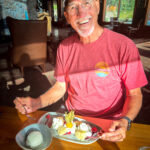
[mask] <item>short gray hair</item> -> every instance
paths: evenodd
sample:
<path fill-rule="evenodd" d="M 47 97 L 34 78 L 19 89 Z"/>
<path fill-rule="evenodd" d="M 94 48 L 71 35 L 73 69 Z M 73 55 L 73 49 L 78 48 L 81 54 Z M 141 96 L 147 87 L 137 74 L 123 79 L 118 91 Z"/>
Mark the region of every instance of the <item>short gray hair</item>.
<path fill-rule="evenodd" d="M 66 12 L 66 9 L 70 0 L 65 0 L 65 1 L 64 5 L 65 3 L 64 9 Z M 99 0 L 100 4 L 102 1 L 103 0 Z"/>

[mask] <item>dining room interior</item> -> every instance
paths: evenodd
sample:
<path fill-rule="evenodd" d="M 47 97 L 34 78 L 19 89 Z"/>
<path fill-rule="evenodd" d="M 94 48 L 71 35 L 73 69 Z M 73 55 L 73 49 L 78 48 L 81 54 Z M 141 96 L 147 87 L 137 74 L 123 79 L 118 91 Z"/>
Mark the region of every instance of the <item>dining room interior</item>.
<path fill-rule="evenodd" d="M 24 97 L 26 96 L 37 97 L 48 90 L 55 82 L 54 73 L 55 64 L 56 58 L 57 48 L 60 42 L 67 37 L 75 32 L 66 21 L 63 14 L 64 8 L 64 0 L 11 0 L 13 1 L 5 0 L 6 1 L 0 0 L 0 105 L 6 105 L 14 108 L 13 100 L 17 97 Z M 150 116 L 149 118 L 150 110 L 150 43 L 150 0 L 100 0 L 100 13 L 98 19 L 99 24 L 104 27 L 129 37 L 134 41 L 138 48 L 143 65 L 148 81 L 148 85 L 142 88 L 143 98 L 143 103 L 142 108 L 139 114 L 134 121 L 135 123 L 150 124 Z M 44 41 L 46 44 L 46 51 L 45 53 L 46 57 L 43 70 L 40 64 L 34 62 L 31 57 L 27 56 L 21 57 L 18 52 L 14 55 L 12 49 L 14 42 L 10 28 L 13 27 L 14 31 L 18 30 L 20 35 L 14 39 L 21 42 L 25 33 L 28 33 L 27 36 L 32 36 L 33 33 L 26 28 L 28 27 L 24 27 L 22 33 L 20 28 L 12 25 L 9 26 L 6 18 L 9 17 L 13 18 L 16 22 L 18 20 L 23 21 L 42 21 L 45 17 L 47 20 L 47 30 L 45 34 L 47 39 Z M 63 100 L 63 99 L 56 104 L 41 110 L 49 111 L 53 111 L 58 110 Z M 24 58 L 25 65 L 21 62 L 15 64 L 12 60 L 15 58 L 21 59 Z M 37 56 L 39 52 L 41 57 L 42 56 L 39 49 L 31 55 Z M 40 40 L 36 39 L 36 44 L 40 43 Z M 37 32 L 43 32 L 40 28 Z M 31 41 L 26 41 L 31 43 L 35 40 Z M 38 57 L 39 60 L 44 58 Z M 33 25 L 32 28 L 36 28 Z"/>

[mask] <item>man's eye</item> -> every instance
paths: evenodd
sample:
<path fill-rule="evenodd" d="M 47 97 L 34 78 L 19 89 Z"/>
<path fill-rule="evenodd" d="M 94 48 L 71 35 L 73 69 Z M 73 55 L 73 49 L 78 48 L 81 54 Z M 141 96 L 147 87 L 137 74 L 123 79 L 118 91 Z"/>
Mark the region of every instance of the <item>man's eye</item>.
<path fill-rule="evenodd" d="M 72 6 L 71 9 L 73 10 L 77 7 L 74 6 Z"/>
<path fill-rule="evenodd" d="M 72 10 L 76 9 L 76 6 L 71 6 L 67 9 Z"/>
<path fill-rule="evenodd" d="M 90 4 L 89 0 L 88 2 L 87 0 L 86 4 Z"/>
<path fill-rule="evenodd" d="M 91 5 L 90 4 L 89 0 L 88 2 L 87 0 L 84 5 L 87 6 Z"/>

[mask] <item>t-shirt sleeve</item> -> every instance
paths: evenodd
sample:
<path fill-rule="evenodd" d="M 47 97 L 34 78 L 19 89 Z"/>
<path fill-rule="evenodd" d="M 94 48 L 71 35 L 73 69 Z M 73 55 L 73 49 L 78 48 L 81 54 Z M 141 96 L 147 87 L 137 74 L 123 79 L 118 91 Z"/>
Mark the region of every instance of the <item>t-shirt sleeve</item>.
<path fill-rule="evenodd" d="M 64 49 L 62 45 L 60 44 L 57 50 L 57 55 L 56 62 L 55 71 L 54 75 L 57 81 L 61 82 L 65 82 L 65 70 L 64 66 L 65 62 L 64 64 L 63 48 Z"/>
<path fill-rule="evenodd" d="M 142 63 L 140 59 L 140 56 L 138 50 L 133 42 L 129 40 L 128 43 L 129 44 L 123 44 L 121 50 L 121 55 L 120 59 L 121 63 L 121 71 L 122 79 L 126 87 L 126 88 L 131 89 L 139 88 L 145 86 L 147 83 L 146 75 L 145 74 Z"/>

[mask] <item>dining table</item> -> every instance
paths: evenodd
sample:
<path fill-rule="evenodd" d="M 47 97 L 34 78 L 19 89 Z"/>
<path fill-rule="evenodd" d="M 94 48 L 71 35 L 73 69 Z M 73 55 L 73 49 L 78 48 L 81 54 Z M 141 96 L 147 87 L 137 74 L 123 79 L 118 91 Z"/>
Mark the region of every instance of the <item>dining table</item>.
<path fill-rule="evenodd" d="M 145 146 L 150 147 L 150 125 L 136 123 L 132 123 L 132 125 L 129 131 L 127 131 L 126 138 L 121 142 L 112 142 L 106 141 L 99 139 L 95 142 L 91 144 L 86 145 L 73 143 L 59 139 L 53 137 L 50 146 L 46 149 L 49 150 L 140 150 L 140 146 L 141 147 Z M 34 112 L 30 114 L 30 116 L 35 119 L 29 119 L 27 116 L 20 113 L 13 107 L 6 106 L 2 105 L 1 107 L 0 105 L 0 149 L 3 150 L 18 150 L 22 149 L 16 144 L 15 137 L 18 132 L 25 127 L 31 124 L 36 123 L 37 123 L 40 117 L 46 113 L 47 113 L 47 111 L 39 110 Z M 81 118 L 100 126 L 104 131 L 107 131 L 110 126 L 112 122 L 112 120 L 98 118 L 86 117 L 80 116 Z"/>

